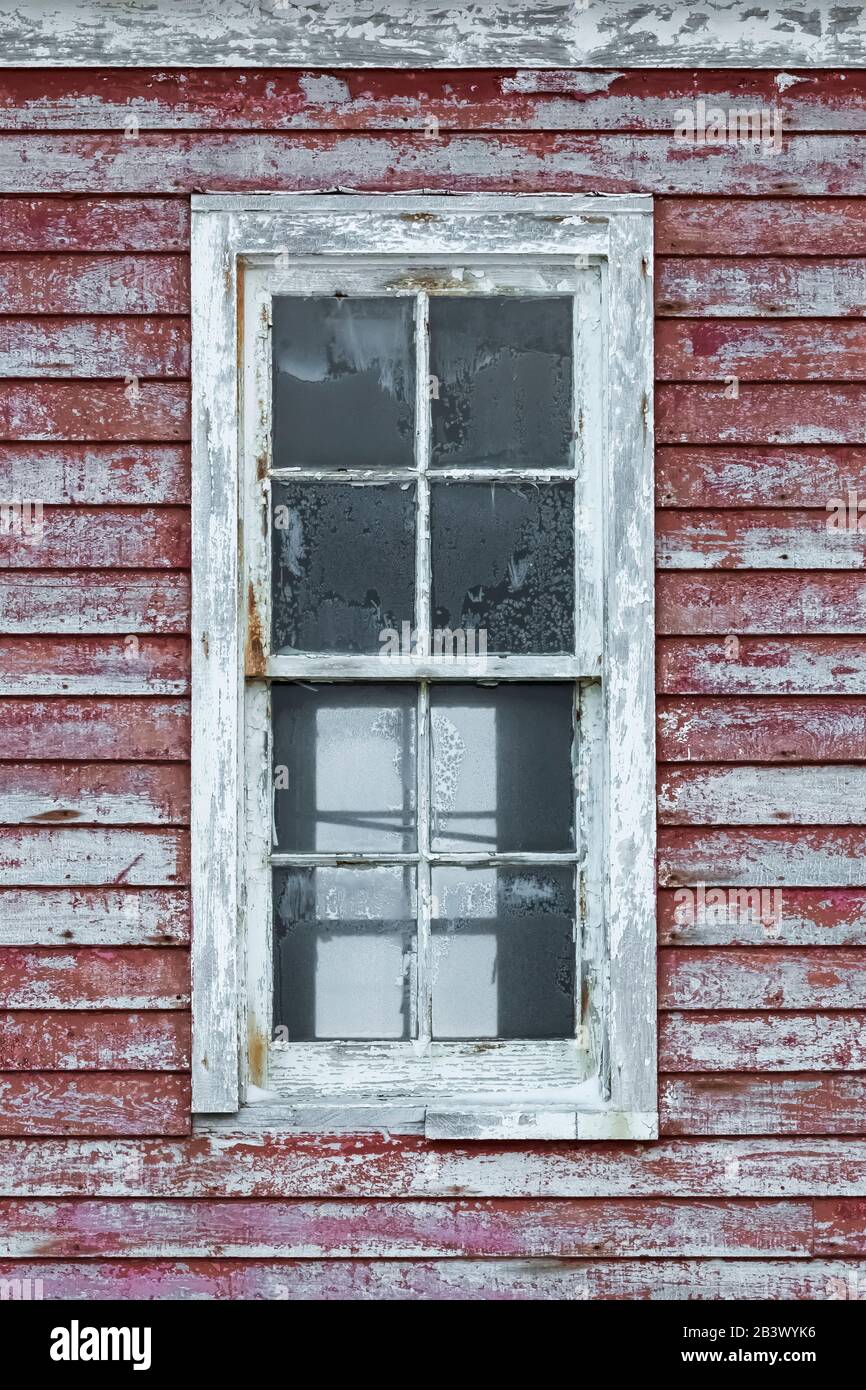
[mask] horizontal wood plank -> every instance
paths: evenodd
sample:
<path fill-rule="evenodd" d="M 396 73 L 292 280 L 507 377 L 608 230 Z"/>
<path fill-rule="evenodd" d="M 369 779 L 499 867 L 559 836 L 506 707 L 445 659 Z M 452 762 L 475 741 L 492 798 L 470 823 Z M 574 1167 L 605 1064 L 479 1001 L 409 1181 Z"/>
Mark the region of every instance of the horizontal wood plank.
<path fill-rule="evenodd" d="M 0 1071 L 172 1071 L 183 1071 L 190 1065 L 190 1034 L 189 1015 L 179 1012 L 100 1012 L 21 1011 L 3 1013 L 0 1017 Z"/>
<path fill-rule="evenodd" d="M 654 369 L 658 381 L 710 381 L 733 376 L 743 381 L 854 381 L 866 378 L 866 323 L 847 319 L 750 320 L 746 322 L 708 319 L 656 320 Z"/>
<path fill-rule="evenodd" d="M 812 1012 L 803 1013 L 786 1012 L 766 1013 L 681 1012 L 661 1014 L 659 1021 L 659 1065 L 662 1072 L 703 1073 L 723 1072 L 786 1073 L 817 1072 L 857 1073 L 866 1071 L 866 1014 L 855 1012 Z"/>
<path fill-rule="evenodd" d="M 168 314 L 173 315 L 189 313 L 189 265 L 186 257 L 175 255 L 58 254 L 21 254 L 0 256 L 0 297 L 6 314 L 19 315 Z M 0 211 L 12 204 L 4 198 Z M 56 252 L 59 244 L 56 240 L 49 250 Z"/>
<path fill-rule="evenodd" d="M 866 385 L 839 384 L 827 385 L 744 383 L 737 388 L 720 384 L 669 384 L 662 384 L 656 391 L 656 433 L 660 444 L 813 444 L 817 443 L 860 444 L 866 437 Z"/>
<path fill-rule="evenodd" d="M 699 883 L 751 887 L 866 887 L 866 832 L 863 828 L 807 827 L 767 828 L 697 829 L 660 827 L 658 838 L 659 852 L 658 874 L 660 887 L 693 886 Z"/>
<path fill-rule="evenodd" d="M 18 1136 L 85 1135 L 95 1136 L 151 1135 L 182 1135 L 189 1132 L 190 1087 L 188 1078 L 180 1073 L 128 1074 L 81 1073 L 73 1076 L 62 1072 L 29 1073 L 0 1073 L 0 1135 Z"/>
<path fill-rule="evenodd" d="M 662 697 L 657 704 L 658 757 L 661 762 L 691 761 L 696 762 L 861 762 L 866 756 L 866 700 L 851 698 L 715 698 L 711 699 Z M 826 775 L 832 779 L 838 769 L 826 769 Z"/>
<path fill-rule="evenodd" d="M 184 763 L 155 764 L 128 762 L 96 763 L 59 763 L 51 761 L 25 763 L 0 761 L 0 824 L 185 825 L 189 823 L 189 771 Z"/>
<path fill-rule="evenodd" d="M 324 133 L 147 133 L 126 141 L 121 132 L 0 135 L 0 194 L 151 194 L 321 191 L 336 188 L 361 192 L 464 191 L 635 192 L 688 195 L 863 196 L 866 191 L 860 137 L 854 134 L 793 134 L 784 139 L 782 150 L 769 152 L 750 142 L 730 142 L 723 147 L 682 141 L 671 131 L 655 134 L 490 133 L 429 135 L 422 129 L 398 134 Z"/>
<path fill-rule="evenodd" d="M 717 900 L 699 902 L 696 891 L 661 889 L 657 900 L 659 945 L 694 946 L 866 946 L 866 889 L 777 889 L 778 897 L 755 898 L 748 890 L 722 887 L 726 905 Z"/>
<path fill-rule="evenodd" d="M 5 887 L 33 887 L 186 886 L 189 881 L 189 848 L 187 832 L 177 830 L 102 828 L 24 828 L 0 829 L 0 869 Z"/>
<path fill-rule="evenodd" d="M 776 317 L 813 318 L 862 315 L 866 306 L 866 258 L 795 256 L 787 258 L 745 258 L 703 255 L 696 257 L 659 258 L 656 265 L 655 300 L 656 314 L 663 316 L 734 318 Z M 707 235 L 718 236 L 714 227 Z"/>
<path fill-rule="evenodd" d="M 866 766 L 832 766 L 770 767 L 742 765 L 664 766 L 659 770 L 658 819 L 662 825 L 866 825 Z"/>
<path fill-rule="evenodd" d="M 804 637 L 778 638 L 730 637 L 725 639 L 663 638 L 656 643 L 656 686 L 661 694 L 748 695 L 866 695 L 866 638 Z"/>
<path fill-rule="evenodd" d="M 190 214 L 188 202 L 184 198 L 38 197 L 4 198 L 0 212 L 0 252 L 9 253 L 113 252 L 186 251 L 189 245 Z"/>
<path fill-rule="evenodd" d="M 866 565 L 866 525 L 861 533 L 856 501 L 851 512 L 845 496 L 820 509 L 702 510 L 664 510 L 658 514 L 656 528 L 656 561 L 659 569 L 863 569 Z"/>
<path fill-rule="evenodd" d="M 866 1009 L 866 950 L 836 947 L 825 950 L 818 947 L 798 950 L 780 948 L 774 950 L 697 948 L 686 950 L 663 948 L 659 956 L 659 1008 L 669 1010 L 797 1010 Z"/>
<path fill-rule="evenodd" d="M 131 375 L 128 384 L 38 380 L 34 382 L 0 382 L 0 438 L 7 440 L 68 440 L 72 441 L 105 440 L 176 441 L 189 439 L 189 390 L 186 384 L 140 381 Z"/>
<path fill-rule="evenodd" d="M 46 506 L 71 504 L 97 506 L 186 504 L 190 497 L 190 468 L 188 447 L 170 444 L 14 443 L 0 444 L 0 487 L 6 499 L 40 499 Z"/>
<path fill-rule="evenodd" d="M 8 948 L 0 952 L 0 999 L 6 1009 L 65 1010 L 100 1009 L 180 1009 L 189 1005 L 189 961 L 186 951 L 154 948 Z"/>
<path fill-rule="evenodd" d="M 866 634 L 866 576 L 852 573 L 811 571 L 789 574 L 784 572 L 710 573 L 659 573 L 656 588 L 656 624 L 659 635 L 765 634 L 790 636 L 820 634 Z"/>
<path fill-rule="evenodd" d="M 712 447 L 664 446 L 656 450 L 656 496 L 659 507 L 706 508 L 787 508 L 796 507 L 825 509 L 832 498 L 849 503 L 849 491 L 856 494 L 852 508 L 859 523 L 859 501 L 866 501 L 866 449 L 841 446 L 819 448 L 787 447 L 743 448 L 717 445 Z"/>
<path fill-rule="evenodd" d="M 0 699 L 0 757 L 15 761 L 23 759 L 46 760 L 66 759 L 140 761 L 185 761 L 189 755 L 189 700 L 119 698 L 111 699 L 57 697 L 45 700 Z"/>
<path fill-rule="evenodd" d="M 21 521 L 10 529 L 0 530 L 0 568 L 33 568 L 186 569 L 190 562 L 190 520 L 186 508 L 49 507 L 38 513 L 22 508 Z"/>
<path fill-rule="evenodd" d="M 66 1201 L 0 1200 L 0 1258 L 216 1258 L 223 1257 L 316 1259 L 533 1256 L 540 1257 L 787 1257 L 811 1254 L 812 1208 L 807 1201 L 753 1202 L 575 1201 L 499 1202 L 459 1201 L 422 1202 L 358 1200 L 348 1203 L 326 1203 L 230 1200 L 147 1202 Z"/>
<path fill-rule="evenodd" d="M 190 604 L 189 577 L 185 574 L 124 571 L 7 571 L 0 571 L 0 630 L 9 635 L 46 634 L 94 635 L 179 634 L 188 632 Z"/>
<path fill-rule="evenodd" d="M 687 199 L 660 197 L 655 204 L 655 248 L 657 256 L 829 256 L 833 257 L 866 255 L 866 236 L 860 199 L 845 198 L 802 199 L 785 197 L 769 198 L 708 197 Z"/>
<path fill-rule="evenodd" d="M 0 637 L 0 696 L 59 696 L 74 697 L 108 695 L 177 695 L 189 692 L 189 645 L 186 638 L 153 638 L 129 634 L 125 637 Z"/>
<path fill-rule="evenodd" d="M 660 1077 L 660 1132 L 665 1136 L 825 1135 L 866 1134 L 866 1076 L 860 1073 L 840 1074 L 816 1075 L 684 1075 Z M 739 1159 L 732 1157 L 736 1177 L 739 1173 Z"/>
<path fill-rule="evenodd" d="M 7 130 L 101 130 L 133 138 L 132 116 L 144 130 L 416 130 L 433 121 L 443 130 L 623 130 L 667 132 L 682 122 L 681 110 L 703 97 L 708 107 L 778 108 L 785 131 L 866 130 L 866 95 L 861 72 L 806 72 L 789 86 L 782 75 L 768 71 L 596 71 L 509 69 L 503 71 L 351 70 L 321 74 L 283 69 L 244 71 L 192 68 L 185 71 L 97 70 L 84 76 L 74 71 L 37 69 L 10 72 L 0 99 L 0 128 Z"/>
<path fill-rule="evenodd" d="M 183 890 L 147 889 L 19 889 L 1 888 L 0 893 L 0 946 L 155 946 L 188 945 L 190 938 L 189 895 Z"/>
<path fill-rule="evenodd" d="M 818 1199 L 814 1206 L 814 1250 L 818 1256 L 863 1258 L 866 1254 L 866 1204 L 860 1199 Z M 856 1290 L 856 1296 L 862 1297 L 862 1271 L 860 1281 L 851 1281 L 852 1290 Z"/>
<path fill-rule="evenodd" d="M 809 1259 L 538 1260 L 532 1259 L 367 1260 L 279 1261 L 271 1257 L 265 1260 L 68 1261 L 2 1261 L 0 1279 L 26 1278 L 52 1291 L 51 1298 L 91 1302 L 166 1299 L 180 1300 L 423 1301 L 482 1301 L 709 1300 L 823 1300 L 848 1296 L 845 1290 L 856 1288 L 860 1267 L 856 1261 Z"/>
<path fill-rule="evenodd" d="M 51 317 L 37 318 L 8 317 L 0 319 L 0 373 L 3 377 L 42 378 L 172 378 L 189 376 L 189 319 L 168 316 L 131 318 L 113 317 Z"/>

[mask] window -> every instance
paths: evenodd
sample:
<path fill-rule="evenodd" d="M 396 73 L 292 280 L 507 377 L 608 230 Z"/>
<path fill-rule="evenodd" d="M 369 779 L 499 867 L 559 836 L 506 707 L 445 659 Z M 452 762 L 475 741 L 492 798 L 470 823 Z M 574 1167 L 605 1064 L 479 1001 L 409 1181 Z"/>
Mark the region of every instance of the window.
<path fill-rule="evenodd" d="M 230 1113 L 253 1098 L 269 1123 L 346 1109 L 349 1124 L 376 1115 L 436 1137 L 651 1138 L 656 1136 L 651 395 L 651 220 L 649 199 L 546 197 L 361 198 L 292 196 L 193 199 L 193 890 L 194 1110 Z"/>

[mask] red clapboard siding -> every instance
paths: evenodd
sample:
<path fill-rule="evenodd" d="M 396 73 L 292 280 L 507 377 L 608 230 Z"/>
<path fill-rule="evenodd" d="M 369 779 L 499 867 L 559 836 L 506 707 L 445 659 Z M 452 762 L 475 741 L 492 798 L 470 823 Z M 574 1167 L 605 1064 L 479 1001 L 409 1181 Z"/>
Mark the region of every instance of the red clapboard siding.
<path fill-rule="evenodd" d="M 655 371 L 657 381 L 697 381 L 714 380 L 733 375 L 744 381 L 855 380 L 866 378 L 866 324 L 855 321 L 813 320 L 736 322 L 699 319 L 689 321 L 657 320 L 655 332 Z"/>
<path fill-rule="evenodd" d="M 864 196 L 866 188 L 860 137 L 846 134 L 791 135 L 772 158 L 749 142 L 713 146 L 684 142 L 671 130 L 658 134 L 554 134 L 533 133 L 447 134 L 431 139 L 419 121 L 419 129 L 395 134 L 327 133 L 147 133 L 125 140 L 122 132 L 0 135 L 0 194 L 171 194 L 189 192 L 319 191 L 336 187 L 361 191 L 466 191 L 637 192 L 709 195 Z"/>
<path fill-rule="evenodd" d="M 185 251 L 189 244 L 190 206 L 184 198 L 102 198 L 6 197 L 0 205 L 0 252 L 17 253 Z"/>
<path fill-rule="evenodd" d="M 0 374 L 5 377 L 35 378 L 40 377 L 183 377 L 189 375 L 189 321 L 185 318 L 89 318 L 69 317 L 11 318 L 0 319 Z"/>
<path fill-rule="evenodd" d="M 677 829 L 662 827 L 658 833 L 659 856 L 659 884 L 663 887 L 700 883 L 754 887 L 813 887 L 866 886 L 866 829 L 817 828 Z"/>
<path fill-rule="evenodd" d="M 9 825 L 29 823 L 58 824 L 183 825 L 189 823 L 189 771 L 185 764 L 89 763 L 0 762 L 0 823 Z"/>
<path fill-rule="evenodd" d="M 657 747 L 659 762 L 684 760 L 693 761 L 819 762 L 826 761 L 855 762 L 866 758 L 866 700 L 803 698 L 706 699 L 660 698 L 657 707 Z"/>
<path fill-rule="evenodd" d="M 114 1075 L 106 1074 L 0 1073 L 0 1135 L 78 1135 L 103 1136 L 148 1134 L 181 1135 L 189 1133 L 190 1084 L 187 1075 L 172 1073 Z"/>
<path fill-rule="evenodd" d="M 660 573 L 656 581 L 656 630 L 661 635 L 724 634 L 860 634 L 866 632 L 866 576 L 853 573 L 801 572 L 797 574 L 748 572 L 706 574 Z"/>
<path fill-rule="evenodd" d="M 801 1013 L 728 1012 L 681 1012 L 659 1016 L 659 1065 L 662 1072 L 706 1073 L 713 1072 L 866 1072 L 866 1014 L 859 1012 L 817 1012 L 813 1010 Z"/>
<path fill-rule="evenodd" d="M 11 72 L 0 97 L 0 128 L 8 130 L 108 130 L 120 137 L 133 114 L 145 129 L 228 130 L 417 129 L 433 116 L 443 129 L 636 130 L 671 130 L 683 105 L 701 97 L 710 105 L 767 106 L 780 109 L 784 130 L 861 130 L 866 128 L 866 101 L 861 73 L 807 72 L 786 88 L 771 71 L 632 71 L 592 72 L 514 70 L 490 71 L 451 70 L 298 72 L 284 69 L 242 71 L 194 69 L 181 72 L 107 69 L 85 74 L 61 70 Z"/>
<path fill-rule="evenodd" d="M 866 305 L 866 258 L 746 258 L 704 257 L 659 259 L 656 266 L 655 305 L 658 315 L 683 315 L 689 317 L 831 317 L 862 314 Z M 708 226 L 707 235 L 715 235 L 715 230 Z"/>
<path fill-rule="evenodd" d="M 659 513 L 656 524 L 656 561 L 660 569 L 842 569 L 863 568 L 866 561 L 866 531 L 829 526 L 831 513 L 827 509 L 791 510 L 767 509 L 749 511 L 666 510 Z"/>
<path fill-rule="evenodd" d="M 190 938 L 190 915 L 189 896 L 185 890 L 146 889 L 81 889 L 3 888 L 0 892 L 0 945 L 51 946 L 67 945 L 126 946 L 151 945 L 188 945 Z"/>
<path fill-rule="evenodd" d="M 86 315 L 101 314 L 186 314 L 189 310 L 189 267 L 186 257 L 174 255 L 95 255 L 57 254 L 53 255 L 5 255 L 0 258 L 0 297 L 6 314 Z M 0 206 L 0 212 L 9 204 L 5 199 Z"/>
<path fill-rule="evenodd" d="M 116 505 L 177 504 L 188 503 L 190 495 L 190 464 L 188 447 L 170 444 L 28 443 L 0 444 L 0 480 L 6 497 L 41 499 L 44 504 Z"/>
<path fill-rule="evenodd" d="M 190 1066 L 189 1015 L 181 1013 L 129 1011 L 115 1012 L 5 1012 L 0 1018 L 0 1071 L 180 1071 Z"/>
<path fill-rule="evenodd" d="M 833 198 L 823 199 L 717 197 L 713 198 L 660 198 L 655 202 L 655 255 L 713 256 L 866 256 L 866 230 L 863 219 L 863 205 L 860 199 Z"/>
<path fill-rule="evenodd" d="M 657 899 L 658 938 L 660 945 L 697 946 L 767 945 L 772 946 L 866 946 L 866 889 L 780 889 L 781 909 L 765 922 L 760 921 L 760 910 L 753 917 L 749 912 L 710 912 L 706 904 L 703 914 L 695 911 L 695 902 L 683 896 L 681 890 L 661 890 Z M 745 903 L 749 904 L 748 890 L 744 889 Z"/>
<path fill-rule="evenodd" d="M 776 639 L 743 637 L 734 639 L 661 638 L 656 644 L 656 678 L 658 691 L 666 694 L 749 695 L 777 694 L 781 695 L 814 694 L 853 695 L 866 693 L 866 638 L 798 637 Z"/>
<path fill-rule="evenodd" d="M 814 1247 L 816 1254 L 834 1256 L 848 1256 L 863 1257 L 866 1253 L 866 1203 L 858 1199 L 817 1200 L 814 1209 Z"/>
<path fill-rule="evenodd" d="M 15 887 L 160 886 L 188 885 L 189 880 L 189 846 L 187 833 L 176 830 L 101 828 L 40 828 L 0 829 L 0 871 L 4 876 L 4 886 Z"/>
<path fill-rule="evenodd" d="M 189 1004 L 189 961 L 184 951 L 145 948 L 103 949 L 90 947 L 79 950 L 75 948 L 1 948 L 0 955 L 2 974 L 0 997 L 7 1009 L 177 1009 Z"/>
<path fill-rule="evenodd" d="M 117 633 L 127 636 L 142 633 L 187 633 L 189 623 L 189 578 L 185 574 L 137 572 L 99 572 L 85 571 L 0 571 L 0 628 L 10 635 L 36 633 L 98 635 Z"/>
<path fill-rule="evenodd" d="M 816 947 L 800 950 L 691 949 L 687 952 L 665 947 L 659 955 L 659 1008 L 674 1010 L 752 1010 L 861 1009 L 866 1008 L 866 951 L 841 948 L 825 950 Z"/>
<path fill-rule="evenodd" d="M 259 1300 L 511 1301 L 676 1300 L 811 1300 L 848 1297 L 846 1290 L 857 1287 L 860 1266 L 840 1260 L 788 1259 L 565 1260 L 499 1259 L 278 1261 L 269 1260 L 82 1261 L 4 1261 L 0 1266 L 0 1277 L 41 1281 L 54 1299 L 97 1301 L 172 1299 Z"/>
<path fill-rule="evenodd" d="M 132 699 L 77 699 L 56 698 L 47 700 L 0 699 L 0 758 L 18 760 L 23 758 L 40 759 L 185 760 L 189 754 L 189 704 L 188 700 Z"/>
<path fill-rule="evenodd" d="M 660 1133 L 665 1136 L 706 1135 L 866 1135 L 866 1076 L 854 1073 L 809 1076 L 773 1075 L 685 1075 L 660 1077 Z"/>
<path fill-rule="evenodd" d="M 866 436 L 866 385 L 741 384 L 736 400 L 724 393 L 735 388 L 711 384 L 663 384 L 656 391 L 656 429 L 660 444 L 757 443 L 804 444 L 815 443 L 861 443 Z"/>
<path fill-rule="evenodd" d="M 189 688 L 189 647 L 186 638 L 147 638 L 128 635 L 124 637 L 63 638 L 47 637 L 0 638 L 0 695 L 69 694 L 79 696 L 103 694 L 185 694 Z"/>
<path fill-rule="evenodd" d="M 0 566 L 7 568 L 104 568 L 121 569 L 126 567 L 171 569 L 188 568 L 190 559 L 189 512 L 182 508 L 89 508 L 43 507 L 38 534 L 31 543 L 22 543 L 22 535 L 0 531 Z"/>
<path fill-rule="evenodd" d="M 217 1132 L 198 1130 L 192 1142 L 141 1138 L 105 1145 L 89 1138 L 48 1139 L 38 1144 L 8 1138 L 0 1142 L 0 1195 L 17 1197 L 56 1196 L 197 1198 L 224 1194 L 239 1197 L 347 1197 L 346 1170 L 351 1163 L 353 1197 L 493 1197 L 763 1197 L 770 1193 L 794 1196 L 866 1195 L 866 1146 L 861 1142 L 828 1138 L 669 1139 L 658 1143 L 431 1143 L 418 1136 L 375 1132 L 367 1134 L 303 1133 L 267 1129 L 255 1134 L 221 1126 Z M 836 1082 L 839 1077 L 770 1077 L 779 1085 Z M 733 1078 L 718 1077 L 721 1094 Z"/>
<path fill-rule="evenodd" d="M 154 382 L 139 382 L 130 375 L 130 384 L 97 384 L 60 381 L 0 382 L 0 437 L 13 440 L 32 438 L 38 440 L 186 440 L 189 436 L 189 391 L 186 385 Z"/>
<path fill-rule="evenodd" d="M 816 448 L 743 448 L 716 446 L 707 448 L 661 447 L 656 452 L 656 498 L 659 507 L 738 508 L 763 507 L 801 507 L 825 509 L 832 498 L 848 501 L 849 490 L 866 501 L 866 449 L 840 447 Z"/>
<path fill-rule="evenodd" d="M 801 1199 L 771 1202 L 619 1201 L 494 1202 L 460 1201 L 421 1202 L 361 1200 L 328 1203 L 231 1200 L 148 1202 L 65 1201 L 37 1203 L 12 1199 L 0 1202 L 0 1258 L 189 1257 L 203 1258 L 220 1256 L 345 1259 L 362 1256 L 378 1259 L 463 1256 L 637 1257 L 658 1256 L 793 1256 L 811 1253 L 812 1204 Z"/>
<path fill-rule="evenodd" d="M 706 764 L 685 766 L 663 765 L 659 770 L 658 797 L 658 821 L 665 825 L 762 825 L 766 824 L 819 825 L 866 824 L 866 766 L 763 766 Z"/>

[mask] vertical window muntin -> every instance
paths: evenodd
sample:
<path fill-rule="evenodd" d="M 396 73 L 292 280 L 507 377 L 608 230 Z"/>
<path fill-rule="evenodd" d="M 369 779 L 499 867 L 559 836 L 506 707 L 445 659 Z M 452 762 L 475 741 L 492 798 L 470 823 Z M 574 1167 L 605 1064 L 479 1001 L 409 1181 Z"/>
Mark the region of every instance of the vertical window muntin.
<path fill-rule="evenodd" d="M 257 846 L 248 893 L 256 903 L 257 933 L 271 937 L 271 872 L 326 866 L 411 866 L 417 873 L 418 930 L 415 967 L 417 1037 L 410 1040 L 295 1040 L 275 1034 L 267 1065 L 252 1063 L 249 1080 L 294 1098 L 319 1099 L 328 1094 L 357 1098 L 478 1093 L 483 1096 L 540 1090 L 574 1100 L 582 1084 L 600 1073 L 604 1096 L 603 1022 L 579 1009 L 587 978 L 602 959 L 600 908 L 586 882 L 599 854 L 588 818 L 598 774 L 601 577 L 598 572 L 600 487 L 598 464 L 602 399 L 587 389 L 588 376 L 600 386 L 601 334 L 580 334 L 588 304 L 602 327 L 603 265 L 575 268 L 573 261 L 534 266 L 463 258 L 459 266 L 398 267 L 355 262 L 327 267 L 263 265 L 247 272 L 244 296 L 247 346 L 255 340 L 252 369 L 246 371 L 245 434 L 247 460 L 246 559 L 257 627 L 269 649 L 271 637 L 269 562 L 274 490 L 289 482 L 341 487 L 414 486 L 416 497 L 415 652 L 384 663 L 376 654 L 274 653 L 255 670 L 246 661 L 248 728 L 252 727 L 247 796 L 250 845 Z M 431 488 L 477 483 L 544 485 L 564 479 L 575 488 L 574 536 L 576 620 L 576 652 L 491 656 L 489 678 L 501 683 L 542 681 L 565 683 L 573 690 L 573 847 L 555 852 L 462 853 L 430 849 L 431 788 L 430 747 L 431 688 L 472 677 L 465 667 L 436 665 L 432 652 L 430 530 Z M 409 681 L 416 685 L 417 848 L 400 854 L 293 852 L 267 846 L 275 793 L 269 685 L 269 681 Z M 273 296 L 284 295 L 408 296 L 415 304 L 415 457 L 411 468 L 341 470 L 280 465 L 273 457 L 270 334 Z M 572 396 L 575 436 L 571 467 L 432 467 L 428 321 L 430 294 L 477 296 L 481 293 L 573 297 Z M 575 1024 L 572 1038 L 434 1040 L 431 1035 L 434 905 L 431 900 L 434 874 L 448 865 L 568 870 L 575 875 Z M 270 1011 L 272 942 L 259 940 L 252 949 L 251 1013 L 273 1033 Z M 267 808 L 267 834 L 260 822 Z M 469 267 L 478 273 L 466 284 Z"/>

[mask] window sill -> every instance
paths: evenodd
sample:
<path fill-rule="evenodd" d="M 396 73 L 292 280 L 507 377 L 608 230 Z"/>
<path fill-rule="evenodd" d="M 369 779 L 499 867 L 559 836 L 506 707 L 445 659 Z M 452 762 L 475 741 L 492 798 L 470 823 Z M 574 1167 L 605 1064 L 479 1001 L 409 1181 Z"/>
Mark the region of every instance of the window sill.
<path fill-rule="evenodd" d="M 565 1107 L 506 1109 L 488 1103 L 461 1107 L 348 1103 L 327 1105 L 294 1104 L 269 1098 L 246 1106 L 235 1114 L 194 1116 L 195 1133 L 235 1131 L 254 1132 L 281 1130 L 298 1133 L 382 1133 L 419 1135 L 431 1140 L 514 1141 L 651 1141 L 658 1138 L 658 1115 L 653 1112 L 624 1111 L 607 1108 L 577 1110 Z"/>

